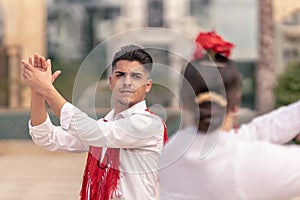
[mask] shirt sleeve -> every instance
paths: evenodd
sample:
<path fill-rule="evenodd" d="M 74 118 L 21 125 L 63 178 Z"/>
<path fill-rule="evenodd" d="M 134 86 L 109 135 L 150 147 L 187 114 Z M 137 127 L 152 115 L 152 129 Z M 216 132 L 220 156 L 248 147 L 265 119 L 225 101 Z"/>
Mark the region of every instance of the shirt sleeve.
<path fill-rule="evenodd" d="M 147 112 L 137 112 L 127 117 L 118 119 L 113 121 L 97 120 L 90 118 L 86 113 L 82 112 L 74 106 L 67 104 L 63 109 L 61 115 L 61 127 L 67 132 L 79 138 L 86 145 L 119 148 L 137 148 L 156 145 L 161 145 L 163 140 L 163 133 L 164 131 L 163 124 L 160 118 Z"/>
<path fill-rule="evenodd" d="M 37 126 L 32 126 L 30 120 L 28 124 L 29 128 L 29 132 L 33 141 L 38 145 L 43 147 L 51 151 L 60 150 L 65 151 L 80 152 L 84 152 L 88 150 L 88 147 L 83 145 L 79 138 L 75 137 L 75 136 L 70 134 L 65 131 L 59 126 L 55 126 L 52 124 L 50 119 L 48 115 L 46 121 L 41 124 Z"/>
<path fill-rule="evenodd" d="M 273 143 L 282 144 L 287 142 L 294 138 L 298 134 L 300 133 L 300 101 L 280 108 L 269 113 L 256 118 L 249 123 L 240 127 L 239 131 L 239 135 L 246 138 L 250 139 L 259 140 L 265 140 L 269 141 Z"/>
<path fill-rule="evenodd" d="M 300 148 L 296 145 L 288 145 L 284 146 L 267 143 L 258 143 L 254 145 L 251 143 L 251 147 L 242 151 L 240 159 L 236 161 L 239 165 L 239 172 L 236 179 L 240 179 L 239 184 L 245 192 L 246 196 L 250 195 L 254 199 L 272 199 L 269 197 L 273 195 L 273 199 L 291 199 L 300 195 L 300 159 L 298 158 L 300 154 Z"/>

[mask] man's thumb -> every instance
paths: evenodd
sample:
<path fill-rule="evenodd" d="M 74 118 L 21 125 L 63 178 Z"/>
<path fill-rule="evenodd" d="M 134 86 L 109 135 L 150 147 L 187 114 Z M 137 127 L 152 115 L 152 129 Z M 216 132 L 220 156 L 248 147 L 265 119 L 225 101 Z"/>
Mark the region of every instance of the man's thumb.
<path fill-rule="evenodd" d="M 52 84 L 56 79 L 61 73 L 61 72 L 62 71 L 58 70 L 54 72 L 52 76 Z"/>

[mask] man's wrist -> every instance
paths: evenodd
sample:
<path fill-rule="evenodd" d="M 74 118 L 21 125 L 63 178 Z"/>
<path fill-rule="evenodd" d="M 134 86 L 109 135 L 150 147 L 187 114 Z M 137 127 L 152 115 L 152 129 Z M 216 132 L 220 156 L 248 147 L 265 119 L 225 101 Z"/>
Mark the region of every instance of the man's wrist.
<path fill-rule="evenodd" d="M 50 107 L 54 112 L 57 116 L 59 118 L 60 118 L 61 110 L 64 104 L 67 102 L 60 94 L 55 88 L 52 84 L 51 86 L 44 90 L 44 97 Z"/>
<path fill-rule="evenodd" d="M 43 95 L 39 93 L 32 89 L 31 90 L 31 96 L 34 97 L 45 99 Z"/>
<path fill-rule="evenodd" d="M 51 85 L 43 90 L 42 96 L 46 99 L 48 99 L 52 97 L 56 90 L 54 86 L 51 84 Z"/>

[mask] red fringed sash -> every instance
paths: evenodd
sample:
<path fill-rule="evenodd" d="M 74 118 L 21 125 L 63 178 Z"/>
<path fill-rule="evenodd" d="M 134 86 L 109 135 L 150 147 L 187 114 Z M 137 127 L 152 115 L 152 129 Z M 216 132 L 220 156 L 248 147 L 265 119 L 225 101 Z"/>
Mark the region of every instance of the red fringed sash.
<path fill-rule="evenodd" d="M 120 149 L 116 148 L 108 148 L 102 161 L 102 162 L 99 161 L 101 157 L 102 151 L 102 147 L 97 147 L 91 146 L 88 156 L 82 184 L 81 196 L 81 200 L 87 200 L 89 195 L 91 200 L 109 200 L 113 194 L 117 187 L 120 176 L 119 165 L 119 155 Z"/>
<path fill-rule="evenodd" d="M 102 147 L 98 147 L 90 146 L 83 178 L 82 186 L 80 194 L 81 196 L 81 200 L 110 200 L 117 188 L 120 177 L 119 164 L 119 160 L 120 148 L 107 148 L 105 155 L 102 161 L 100 161 L 102 153 Z M 164 129 L 164 144 L 168 138 L 167 129 L 165 124 L 163 121 Z"/>

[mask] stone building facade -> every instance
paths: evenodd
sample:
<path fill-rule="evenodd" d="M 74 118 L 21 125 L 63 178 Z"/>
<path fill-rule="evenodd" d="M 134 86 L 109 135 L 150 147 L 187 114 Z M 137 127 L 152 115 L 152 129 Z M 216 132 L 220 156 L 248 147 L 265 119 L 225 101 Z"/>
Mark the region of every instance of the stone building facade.
<path fill-rule="evenodd" d="M 49 21 L 48 11 L 53 6 L 62 5 L 62 1 L 48 0 L 32 0 L 28 1 L 12 0 L 0 0 L 0 107 L 19 108 L 28 107 L 29 103 L 29 90 L 22 80 L 20 60 L 36 52 L 46 55 L 47 51 L 46 43 L 48 45 L 48 49 L 54 52 L 56 47 L 63 56 L 71 55 L 79 58 L 81 53 L 85 57 L 87 48 L 81 48 L 83 44 L 77 42 L 83 42 L 86 32 L 73 31 L 73 29 L 82 29 L 78 24 L 78 19 L 76 22 L 77 26 L 71 25 L 64 31 L 57 35 L 57 30 L 64 30 L 56 24 L 56 20 Z M 81 6 L 79 0 L 77 6 L 69 7 L 75 15 L 76 19 L 80 16 L 80 24 L 92 23 L 93 41 L 90 41 L 90 46 L 97 44 L 109 36 L 137 28 L 152 26 L 167 28 L 175 30 L 191 38 L 193 38 L 205 25 L 213 23 L 209 12 L 218 11 L 214 2 L 224 2 L 220 0 L 216 1 L 202 0 L 183 0 L 179 1 L 169 0 L 124 0 L 120 1 L 114 0 L 103 0 L 99 1 L 91 0 L 86 0 Z M 289 62 L 299 58 L 300 50 L 300 4 L 297 0 L 274 0 L 274 16 L 276 44 L 276 62 L 280 71 Z M 180 52 L 182 48 L 181 41 L 173 40 L 172 45 L 169 45 L 172 38 L 156 37 L 154 40 L 150 37 L 135 38 L 145 44 L 153 44 L 159 47 L 165 48 L 172 52 Z M 168 59 L 168 65 L 180 69 L 182 64 L 175 57 Z M 107 55 L 111 56 L 115 50 L 113 46 L 107 49 Z M 63 42 L 68 41 L 74 37 L 78 38 L 72 42 Z M 109 19 L 110 11 L 115 19 Z M 229 35 L 233 40 L 237 37 Z M 77 51 L 69 53 L 69 49 Z M 255 56 L 250 58 L 255 62 Z M 70 36 L 70 32 L 77 33 Z M 248 53 L 243 53 L 243 55 L 251 55 Z M 49 17 L 55 17 L 55 13 Z M 115 46 L 119 45 L 117 40 Z M 196 15 L 201 15 L 198 19 Z M 189 54 L 192 52 L 182 52 Z M 196 11 L 192 9 L 197 7 Z M 116 17 L 114 13 L 118 13 Z"/>
<path fill-rule="evenodd" d="M 36 52 L 45 55 L 46 53 L 46 37 L 45 33 L 46 27 L 46 2 L 42 0 L 32 0 L 28 1 L 12 0 L 0 0 L 0 76 L 0 107 L 9 108 L 25 108 L 29 106 L 29 90 L 24 83 L 21 74 L 21 60 Z"/>
<path fill-rule="evenodd" d="M 276 46 L 275 50 L 276 56 L 276 61 L 278 69 L 278 73 L 281 73 L 287 65 L 288 63 L 300 60 L 300 2 L 296 0 L 291 0 L 287 1 L 281 0 L 274 0 L 273 7 L 274 5 L 274 15 Z"/>

